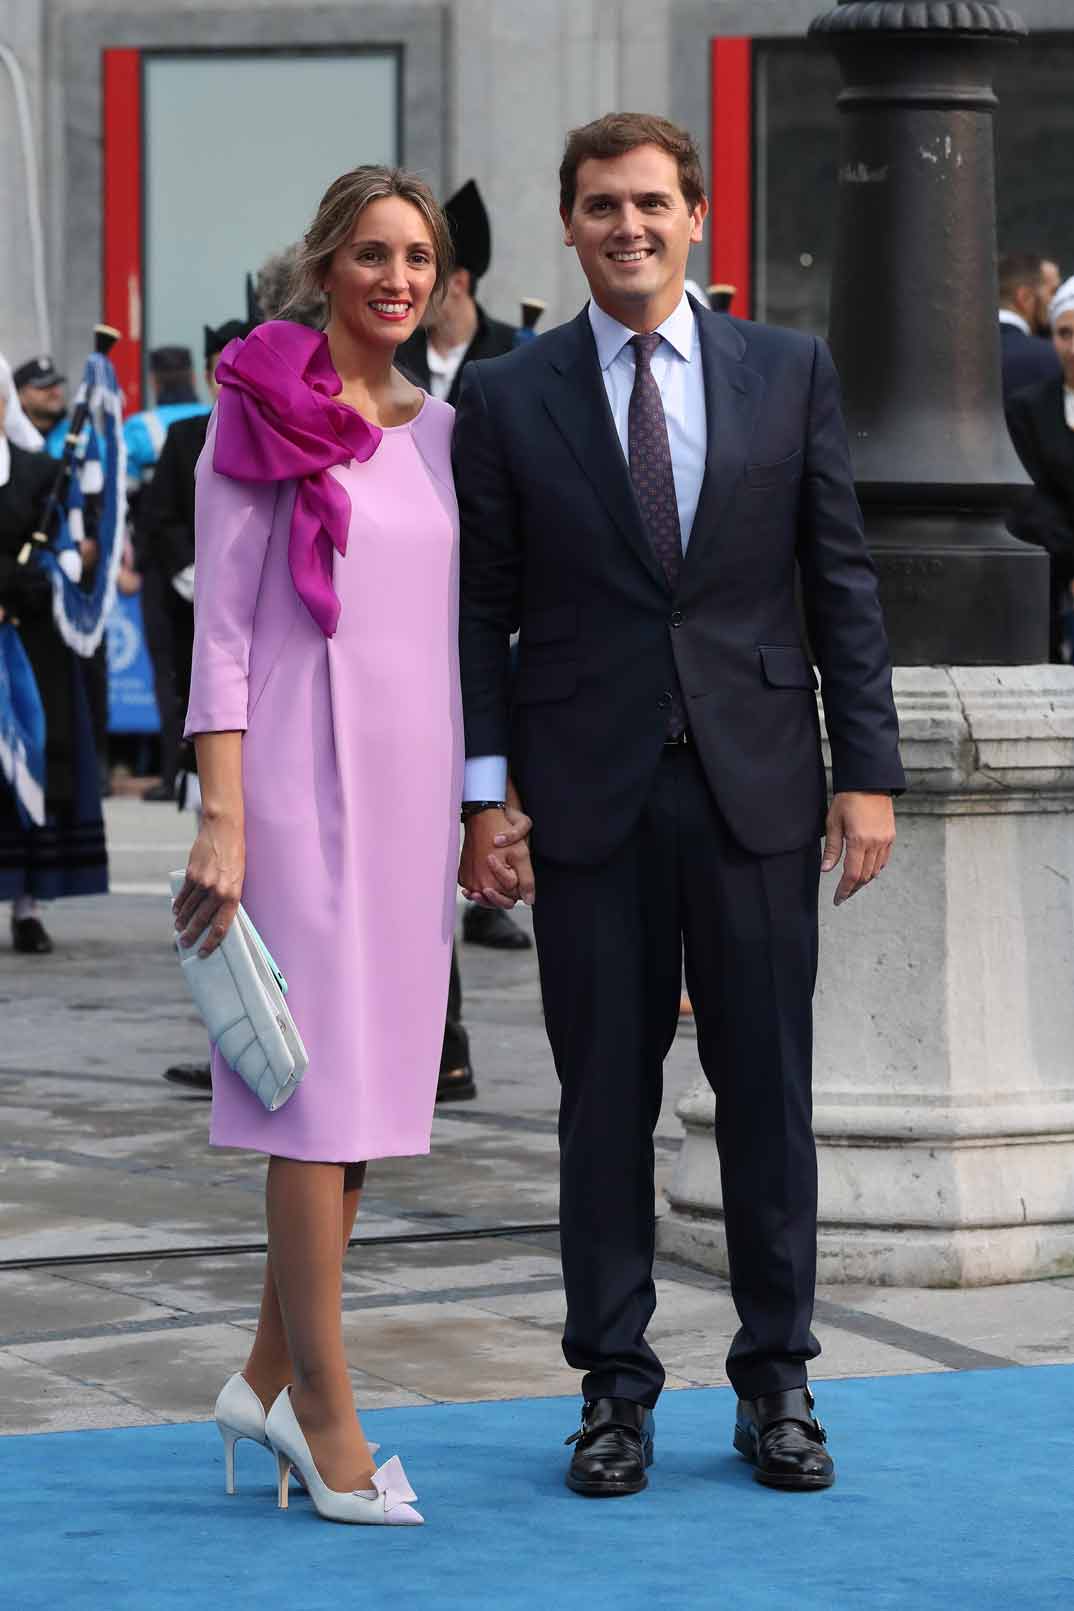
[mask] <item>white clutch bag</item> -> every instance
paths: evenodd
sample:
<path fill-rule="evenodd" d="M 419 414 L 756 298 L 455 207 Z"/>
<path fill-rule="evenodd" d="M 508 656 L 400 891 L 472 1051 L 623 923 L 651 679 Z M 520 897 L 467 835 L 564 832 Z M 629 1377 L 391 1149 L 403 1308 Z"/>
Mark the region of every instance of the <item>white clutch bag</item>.
<path fill-rule="evenodd" d="M 197 945 L 180 949 L 177 934 L 175 940 L 182 971 L 213 1045 L 270 1113 L 283 1105 L 293 1093 L 308 1066 L 308 1054 L 286 1003 L 287 983 L 241 905 L 221 945 L 207 958 L 199 957 Z M 185 872 L 174 872 L 169 876 L 173 901 L 185 882 Z"/>

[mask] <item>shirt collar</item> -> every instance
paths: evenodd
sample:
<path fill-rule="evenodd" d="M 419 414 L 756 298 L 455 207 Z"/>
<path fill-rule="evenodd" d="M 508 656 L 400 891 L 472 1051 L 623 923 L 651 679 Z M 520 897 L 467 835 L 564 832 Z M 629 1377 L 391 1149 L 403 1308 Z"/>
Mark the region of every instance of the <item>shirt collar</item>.
<path fill-rule="evenodd" d="M 445 374 L 458 368 L 470 344 L 469 340 L 465 340 L 445 353 L 438 352 L 431 343 L 427 345 L 426 355 L 428 366 L 431 372 Z"/>
<path fill-rule="evenodd" d="M 1000 324 L 1007 324 L 1018 328 L 1027 336 L 1032 336 L 1032 331 L 1027 321 L 1015 311 L 1001 308 L 998 315 Z"/>
<path fill-rule="evenodd" d="M 635 333 L 599 307 L 595 300 L 591 299 L 589 305 L 589 317 L 602 370 L 607 370 L 631 339 Z M 657 332 L 684 361 L 690 362 L 693 356 L 696 328 L 695 314 L 685 291 L 680 302 L 666 320 L 658 327 Z"/>

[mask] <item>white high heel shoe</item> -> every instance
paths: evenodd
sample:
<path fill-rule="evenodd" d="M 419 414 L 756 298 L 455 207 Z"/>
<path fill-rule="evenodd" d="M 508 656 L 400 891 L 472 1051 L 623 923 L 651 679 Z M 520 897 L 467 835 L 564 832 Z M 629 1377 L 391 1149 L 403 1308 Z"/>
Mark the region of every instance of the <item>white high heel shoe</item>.
<path fill-rule="evenodd" d="M 244 1437 L 273 1452 L 266 1433 L 266 1413 L 260 1399 L 247 1382 L 240 1371 L 226 1381 L 217 1398 L 214 1414 L 217 1426 L 224 1444 L 226 1493 L 233 1496 L 236 1492 L 235 1475 L 235 1444 Z M 369 1448 L 372 1456 L 378 1452 L 380 1444 L 370 1443 Z"/>
<path fill-rule="evenodd" d="M 265 1431 L 269 1443 L 276 1453 L 278 1472 L 278 1507 L 284 1509 L 288 1507 L 288 1479 L 292 1465 L 301 1476 L 321 1518 L 346 1523 L 384 1525 L 415 1525 L 423 1523 L 424 1517 L 408 1502 L 416 1499 L 397 1455 L 373 1473 L 371 1489 L 363 1491 L 345 1492 L 329 1489 L 318 1473 L 307 1442 L 293 1410 L 290 1388 L 284 1388 L 266 1417 Z"/>
<path fill-rule="evenodd" d="M 237 1372 L 226 1381 L 218 1396 L 215 1407 L 215 1420 L 224 1444 L 225 1458 L 225 1484 L 227 1494 L 232 1495 L 236 1492 L 235 1481 L 235 1445 L 243 1437 L 265 1447 L 270 1447 L 266 1433 L 266 1413 L 260 1400 L 241 1373 Z"/>

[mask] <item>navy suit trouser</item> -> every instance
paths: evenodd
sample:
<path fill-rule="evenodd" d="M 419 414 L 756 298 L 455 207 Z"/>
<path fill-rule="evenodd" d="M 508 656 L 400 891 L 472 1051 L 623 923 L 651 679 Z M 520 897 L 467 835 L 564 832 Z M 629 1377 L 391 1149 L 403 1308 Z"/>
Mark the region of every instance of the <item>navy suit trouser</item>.
<path fill-rule="evenodd" d="M 654 1282 L 654 1131 L 661 1107 L 663 1063 L 676 1032 L 684 955 L 702 1066 L 716 1097 L 716 1130 L 733 1298 L 741 1324 L 726 1361 L 729 1378 L 742 1398 L 800 1386 L 819 1347 L 811 1332 L 816 1266 L 817 1177 L 811 1101 L 812 997 L 816 974 L 819 840 L 778 856 L 758 857 L 744 850 L 728 831 L 692 747 L 665 748 L 641 819 L 626 843 L 600 865 L 563 865 L 539 855 L 540 823 L 535 826 L 536 901 L 534 915 L 547 1029 L 561 1086 L 561 1244 L 568 1313 L 563 1345 L 567 1363 L 585 1372 L 584 1397 L 619 1396 L 653 1406 L 665 1372 L 644 1334 L 657 1304 Z"/>

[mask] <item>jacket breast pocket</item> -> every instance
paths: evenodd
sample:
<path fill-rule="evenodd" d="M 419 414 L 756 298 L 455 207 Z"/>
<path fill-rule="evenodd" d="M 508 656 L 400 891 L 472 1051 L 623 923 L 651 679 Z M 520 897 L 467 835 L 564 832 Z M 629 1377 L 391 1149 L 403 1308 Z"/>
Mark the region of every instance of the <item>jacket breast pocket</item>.
<path fill-rule="evenodd" d="M 771 487 L 794 481 L 800 477 L 803 457 L 801 450 L 797 450 L 791 454 L 774 462 L 747 465 L 744 472 L 744 479 L 747 486 L 757 488 Z"/>
<path fill-rule="evenodd" d="M 763 645 L 758 647 L 764 681 L 772 688 L 815 690 L 819 684 L 813 667 L 800 647 L 791 645 Z"/>
<path fill-rule="evenodd" d="M 563 661 L 544 663 L 528 664 L 523 660 L 518 671 L 513 691 L 513 702 L 517 705 L 524 705 L 565 700 L 573 696 L 577 688 L 578 672 L 576 663 Z"/>

